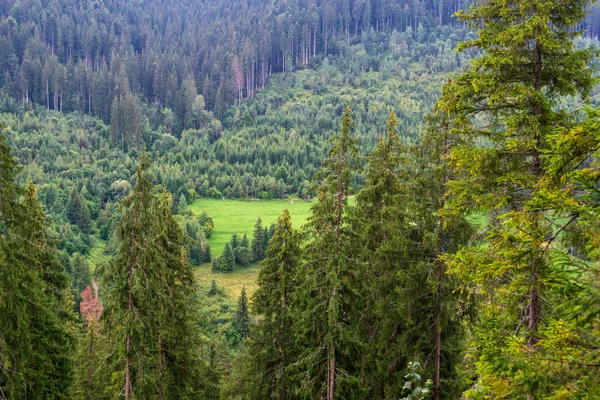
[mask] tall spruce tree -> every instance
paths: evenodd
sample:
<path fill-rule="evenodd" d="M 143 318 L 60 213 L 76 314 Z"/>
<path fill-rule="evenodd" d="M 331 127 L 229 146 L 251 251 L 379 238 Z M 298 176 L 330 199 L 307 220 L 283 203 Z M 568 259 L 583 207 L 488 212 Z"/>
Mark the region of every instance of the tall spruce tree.
<path fill-rule="evenodd" d="M 297 355 L 293 325 L 295 313 L 290 306 L 296 283 L 296 276 L 301 260 L 300 236 L 292 228 L 289 212 L 286 208 L 275 224 L 275 232 L 265 258 L 260 264 L 261 268 L 258 279 L 259 287 L 252 297 L 252 313 L 261 317 L 253 329 L 253 341 L 248 345 L 251 359 L 249 394 L 255 399 L 271 397 L 282 400 L 295 398 L 289 375 L 288 367 L 295 359 Z"/>
<path fill-rule="evenodd" d="M 113 350 L 109 358 L 112 380 L 109 390 L 115 395 L 120 394 L 127 399 L 144 398 L 172 399 L 201 396 L 202 381 L 197 370 L 203 365 L 198 355 L 198 340 L 195 321 L 192 313 L 193 275 L 184 253 L 183 235 L 171 212 L 171 198 L 165 191 L 160 197 L 151 182 L 151 177 L 147 171 L 151 163 L 142 155 L 137 172 L 137 182 L 132 194 L 122 201 L 123 214 L 117 228 L 119 246 L 117 254 L 111 262 L 106 264 L 102 275 L 105 286 L 109 290 L 104 314 L 105 328 Z"/>
<path fill-rule="evenodd" d="M 239 298 L 234 320 L 233 322 L 234 326 L 240 335 L 242 339 L 250 336 L 250 317 L 249 312 L 248 301 L 246 293 L 245 288 L 243 288 Z"/>
<path fill-rule="evenodd" d="M 353 237 L 347 223 L 351 176 L 358 159 L 358 152 L 355 139 L 350 136 L 354 123 L 351 116 L 351 110 L 348 106 L 344 112 L 340 132 L 331 139 L 332 146 L 318 176 L 322 181 L 318 189 L 318 202 L 312 206 L 312 212 L 306 227 L 309 236 L 306 251 L 306 262 L 301 271 L 301 286 L 296 293 L 295 308 L 301 311 L 297 321 L 298 343 L 303 350 L 294 366 L 298 378 L 302 380 L 302 391 L 307 398 L 324 398 L 331 400 L 336 397 L 349 399 L 360 397 L 359 376 L 360 344 L 357 339 L 357 328 L 360 305 L 358 274 L 358 265 L 349 253 Z"/>
<path fill-rule="evenodd" d="M 378 144 L 368 158 L 364 186 L 357 196 L 357 205 L 352 214 L 352 227 L 357 237 L 355 249 L 357 258 L 361 260 L 363 282 L 362 289 L 365 302 L 360 320 L 361 335 L 365 343 L 369 343 L 369 351 L 365 352 L 363 379 L 369 397 L 376 398 L 398 397 L 401 392 L 402 378 L 407 360 L 407 343 L 402 343 L 403 334 L 408 321 L 398 304 L 402 301 L 397 288 L 401 285 L 400 274 L 410 266 L 410 257 L 420 255 L 420 252 L 409 253 L 410 227 L 407 215 L 410 192 L 407 187 L 407 162 L 405 149 L 396 132 L 397 120 L 393 111 L 389 116 L 386 138 L 380 138 Z"/>
<path fill-rule="evenodd" d="M 254 227 L 252 244 L 251 248 L 254 261 L 261 261 L 264 257 L 264 238 L 265 234 L 264 229 L 262 226 L 262 221 L 260 217 L 259 217 Z"/>
<path fill-rule="evenodd" d="M 53 243 L 47 235 L 47 222 L 31 182 L 25 190 L 16 186 L 14 182 L 18 167 L 6 142 L 4 135 L 0 133 L 0 230 L 0 327 L 0 397 L 15 399 L 44 398 L 69 398 L 72 381 L 73 332 L 69 325 L 73 322 L 67 279 Z"/>
<path fill-rule="evenodd" d="M 475 329 L 471 355 L 479 380 L 467 396 L 494 396 L 498 398 L 545 398 L 556 396 L 569 385 L 561 381 L 561 376 L 539 368 L 539 362 L 552 356 L 552 346 L 546 345 L 555 339 L 556 331 L 551 331 L 562 322 L 554 311 L 555 304 L 551 295 L 558 266 L 551 262 L 549 249 L 557 226 L 562 226 L 561 215 L 552 215 L 539 206 L 540 184 L 548 173 L 546 154 L 550 149 L 549 140 L 555 130 L 571 126 L 576 117 L 559 107 L 562 96 L 587 96 L 594 83 L 593 72 L 588 66 L 592 51 L 575 49 L 572 39 L 577 36 L 576 25 L 582 20 L 591 1 L 491 0 L 477 4 L 458 14 L 459 20 L 466 22 L 478 33 L 478 37 L 460 45 L 459 49 L 480 48 L 484 53 L 444 88 L 438 107 L 449 123 L 450 134 L 454 143 L 448 157 L 456 175 L 448 182 L 449 194 L 446 209 L 453 214 L 495 210 L 500 216 L 490 230 L 486 244 L 466 249 L 446 258 L 451 272 L 468 282 L 468 286 L 483 298 L 480 324 Z"/>

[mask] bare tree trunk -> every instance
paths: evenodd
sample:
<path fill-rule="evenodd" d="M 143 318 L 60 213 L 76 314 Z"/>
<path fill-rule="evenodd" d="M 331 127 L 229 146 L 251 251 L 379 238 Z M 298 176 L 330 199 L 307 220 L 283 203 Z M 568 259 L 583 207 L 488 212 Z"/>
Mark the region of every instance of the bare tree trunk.
<path fill-rule="evenodd" d="M 162 343 L 162 339 L 159 333 L 158 340 L 158 378 L 157 376 L 158 382 L 158 395 L 157 399 L 162 400 L 163 398 L 163 392 L 162 371 L 163 356 Z"/>
<path fill-rule="evenodd" d="M 335 378 L 335 349 L 332 345 L 328 345 L 328 375 L 327 396 L 327 400 L 334 400 Z"/>

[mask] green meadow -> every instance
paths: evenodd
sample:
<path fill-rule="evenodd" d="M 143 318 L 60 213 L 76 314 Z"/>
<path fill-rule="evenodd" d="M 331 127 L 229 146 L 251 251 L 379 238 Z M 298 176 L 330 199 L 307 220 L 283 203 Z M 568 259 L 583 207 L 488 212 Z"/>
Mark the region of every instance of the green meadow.
<path fill-rule="evenodd" d="M 253 230 L 258 217 L 262 218 L 263 228 L 275 222 L 284 209 L 289 209 L 294 229 L 300 229 L 307 221 L 312 203 L 301 200 L 278 200 L 255 200 L 251 201 L 237 200 L 199 199 L 189 206 L 193 212 L 200 213 L 204 210 L 214 221 L 214 231 L 209 241 L 213 257 L 219 257 L 225 245 L 234 233 L 240 235 L 247 234 L 250 241 L 252 240 Z"/>

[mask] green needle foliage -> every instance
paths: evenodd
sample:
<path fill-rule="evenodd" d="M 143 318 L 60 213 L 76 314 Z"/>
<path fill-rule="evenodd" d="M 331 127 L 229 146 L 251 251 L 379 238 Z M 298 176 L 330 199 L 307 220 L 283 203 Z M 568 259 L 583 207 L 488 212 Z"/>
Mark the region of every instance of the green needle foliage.
<path fill-rule="evenodd" d="M 318 189 L 318 201 L 312 208 L 312 214 L 306 227 L 308 238 L 305 263 L 300 272 L 301 283 L 296 295 L 295 307 L 299 312 L 296 329 L 299 336 L 298 342 L 302 350 L 299 359 L 293 366 L 302 382 L 303 397 L 332 399 L 336 397 L 349 399 L 359 397 L 358 359 L 361 352 L 357 329 L 360 306 L 359 285 L 359 265 L 351 256 L 350 250 L 353 238 L 348 223 L 348 199 L 352 174 L 358 160 L 358 152 L 355 139 L 351 137 L 351 130 L 354 125 L 351 115 L 351 110 L 348 106 L 344 111 L 341 129 L 331 140 L 332 146 L 319 174 L 322 181 Z"/>
<path fill-rule="evenodd" d="M 249 346 L 249 352 L 252 357 L 252 388 L 257 392 L 251 397 L 257 399 L 270 397 L 284 400 L 294 398 L 294 392 L 289 374 L 288 367 L 295 359 L 299 353 L 294 341 L 293 321 L 296 315 L 291 307 L 292 296 L 296 288 L 296 276 L 301 260 L 300 236 L 292 227 L 289 213 L 286 208 L 276 222 L 274 235 L 267 250 L 266 258 L 262 261 L 258 281 L 259 287 L 253 297 L 252 311 L 259 319 L 253 330 L 253 341 Z"/>
<path fill-rule="evenodd" d="M 11 154 L 4 135 L 0 132 L 0 316 L 0 397 L 14 399 L 51 398 L 69 398 L 72 379 L 74 336 L 71 298 L 68 279 L 59 260 L 58 251 L 47 233 L 48 223 L 36 195 L 35 186 L 30 182 L 25 190 L 15 185 L 14 180 L 19 168 Z"/>
<path fill-rule="evenodd" d="M 482 296 L 480 322 L 474 329 L 471 357 L 478 380 L 468 397 L 493 395 L 497 398 L 556 398 L 569 387 L 572 395 L 585 388 L 571 386 L 578 380 L 563 371 L 570 366 L 559 361 L 548 368 L 539 368 L 543 360 L 561 358 L 553 352 L 561 334 L 575 341 L 578 335 L 566 325 L 555 307 L 565 299 L 554 296 L 556 279 L 561 267 L 552 262 L 550 249 L 563 215 L 541 207 L 539 199 L 544 191 L 541 185 L 550 171 L 546 154 L 551 148 L 551 138 L 556 130 L 565 129 L 576 124 L 576 116 L 560 107 L 563 96 L 581 96 L 584 100 L 595 82 L 589 65 L 592 51 L 575 49 L 572 39 L 579 35 L 576 26 L 584 17 L 590 1 L 492 0 L 475 4 L 457 16 L 476 30 L 478 37 L 459 46 L 460 50 L 475 48 L 483 51 L 483 55 L 472 62 L 471 67 L 446 86 L 437 107 L 443 118 L 448 118 L 452 146 L 448 159 L 454 170 L 454 175 L 448 184 L 449 190 L 446 208 L 450 215 L 480 211 L 493 212 L 500 215 L 491 227 L 485 244 L 468 248 L 445 258 L 454 274 L 465 280 L 474 293 Z"/>
<path fill-rule="evenodd" d="M 148 171 L 150 164 L 146 157 L 142 155 L 137 173 L 137 182 L 132 194 L 122 201 L 123 214 L 117 228 L 118 252 L 114 259 L 106 265 L 102 273 L 104 284 L 109 292 L 104 313 L 104 327 L 112 347 L 109 361 L 112 374 L 112 384 L 108 389 L 115 395 L 120 394 L 129 399 L 154 397 L 160 399 L 194 398 L 201 395 L 203 382 L 200 373 L 203 363 L 199 356 L 199 338 L 193 308 L 193 273 L 185 255 L 184 238 L 180 228 L 171 213 L 171 199 L 168 193 L 157 194 Z"/>

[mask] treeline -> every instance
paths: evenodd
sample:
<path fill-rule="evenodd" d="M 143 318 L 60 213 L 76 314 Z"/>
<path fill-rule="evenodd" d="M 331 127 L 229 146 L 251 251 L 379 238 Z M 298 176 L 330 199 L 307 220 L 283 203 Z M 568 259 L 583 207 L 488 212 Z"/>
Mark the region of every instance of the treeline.
<path fill-rule="evenodd" d="M 0 7 L 0 51 L 1 67 L 0 86 L 13 97 L 25 103 L 33 102 L 54 110 L 87 112 L 109 122 L 113 100 L 132 92 L 153 107 L 170 109 L 175 113 L 176 134 L 190 127 L 187 117 L 191 106 L 186 100 L 191 91 L 202 94 L 206 100 L 208 108 L 220 116 L 228 105 L 243 98 L 253 98 L 257 90 L 264 87 L 273 72 L 289 73 L 296 67 L 305 67 L 318 55 L 336 54 L 340 51 L 337 42 L 361 42 L 361 34 L 371 31 L 390 33 L 394 30 L 416 34 L 418 26 L 429 27 L 453 23 L 451 15 L 467 3 L 462 1 L 378 0 L 344 0 L 271 2 L 250 0 L 233 4 L 213 0 L 201 3 L 178 1 L 165 8 L 162 2 L 152 1 L 142 3 L 113 1 L 87 2 L 26 0 L 22 1 L 5 1 Z"/>
<path fill-rule="evenodd" d="M 13 0 L 0 4 L 0 85 L 6 93 L 25 105 L 31 102 L 62 112 L 80 111 L 89 113 L 109 123 L 116 101 L 132 94 L 154 110 L 162 120 L 162 110 L 167 109 L 174 114 L 173 129 L 176 135 L 193 126 L 190 116 L 195 95 L 202 94 L 209 110 L 221 117 L 228 106 L 245 98 L 251 98 L 266 85 L 267 79 L 275 72 L 287 73 L 311 65 L 311 59 L 340 53 L 342 44 L 349 45 L 365 41 L 365 35 L 381 33 L 386 36 L 395 30 L 417 37 L 420 29 L 430 30 L 443 25 L 457 25 L 452 14 L 468 5 L 469 1 L 370 0 L 276 1 L 244 1 L 233 4 L 215 0 L 200 3 L 179 0 L 165 7 L 161 1 L 132 2 L 110 1 L 93 2 Z M 592 33 L 597 31 L 598 18 L 588 18 L 586 24 Z M 377 69 L 377 63 L 368 66 Z"/>

